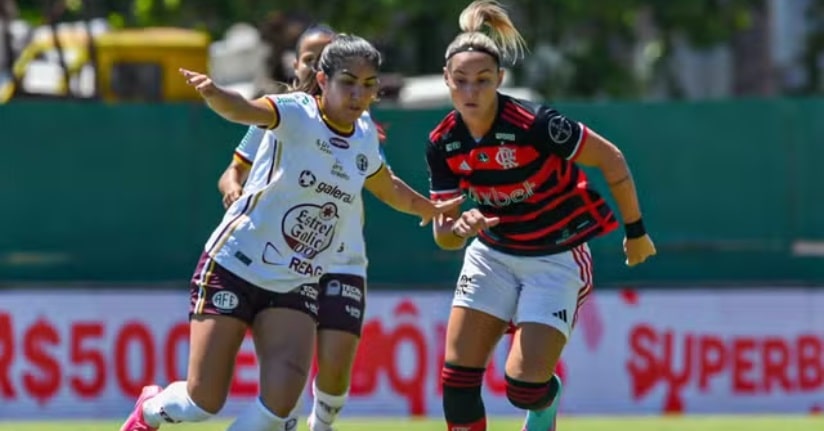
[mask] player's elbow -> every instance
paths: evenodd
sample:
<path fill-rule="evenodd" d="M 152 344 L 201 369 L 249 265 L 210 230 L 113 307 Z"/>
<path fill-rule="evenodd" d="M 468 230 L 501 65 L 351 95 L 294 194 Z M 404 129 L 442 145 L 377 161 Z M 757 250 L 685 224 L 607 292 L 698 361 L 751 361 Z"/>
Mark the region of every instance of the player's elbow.
<path fill-rule="evenodd" d="M 228 172 L 224 172 L 220 177 L 217 182 L 217 186 L 218 190 L 222 193 L 226 193 L 227 184 L 228 184 L 230 180 Z"/>
<path fill-rule="evenodd" d="M 611 181 L 618 178 L 622 178 L 628 174 L 628 168 L 626 160 L 621 150 L 613 145 L 610 145 L 604 149 L 597 164 L 598 167 L 607 181 Z"/>
<path fill-rule="evenodd" d="M 626 173 L 627 169 L 626 162 L 623 154 L 620 149 L 608 140 L 593 131 L 590 131 L 575 161 L 585 166 L 593 167 L 601 171 L 605 177 L 609 178 L 617 174 L 620 176 Z"/>
<path fill-rule="evenodd" d="M 207 103 L 213 111 L 226 120 L 230 122 L 252 126 L 268 127 L 271 120 L 271 113 L 263 109 L 259 109 L 239 95 L 223 100 L 207 101 Z"/>
<path fill-rule="evenodd" d="M 218 113 L 226 120 L 234 123 L 252 126 L 257 125 L 254 121 L 250 121 L 248 117 L 244 111 L 234 106 L 231 106 Z"/>
<path fill-rule="evenodd" d="M 219 178 L 217 184 L 218 189 L 221 193 L 225 193 L 232 183 L 234 182 L 235 174 L 233 167 L 230 166 L 225 170 Z"/>

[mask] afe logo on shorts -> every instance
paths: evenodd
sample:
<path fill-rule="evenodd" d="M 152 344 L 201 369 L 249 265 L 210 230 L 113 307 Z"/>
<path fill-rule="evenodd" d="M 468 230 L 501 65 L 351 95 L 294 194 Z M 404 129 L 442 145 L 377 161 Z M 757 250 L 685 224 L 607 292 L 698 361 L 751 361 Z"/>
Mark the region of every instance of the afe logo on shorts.
<path fill-rule="evenodd" d="M 239 299 L 235 293 L 228 291 L 220 291 L 212 295 L 211 301 L 215 308 L 228 311 L 233 310 L 239 306 Z"/>
<path fill-rule="evenodd" d="M 334 203 L 329 202 L 320 206 L 312 204 L 305 204 L 296 206 L 288 210 L 282 221 L 282 231 L 285 242 L 294 252 L 307 259 L 312 259 L 329 247 L 335 234 L 335 230 L 338 220 L 338 209 Z"/>

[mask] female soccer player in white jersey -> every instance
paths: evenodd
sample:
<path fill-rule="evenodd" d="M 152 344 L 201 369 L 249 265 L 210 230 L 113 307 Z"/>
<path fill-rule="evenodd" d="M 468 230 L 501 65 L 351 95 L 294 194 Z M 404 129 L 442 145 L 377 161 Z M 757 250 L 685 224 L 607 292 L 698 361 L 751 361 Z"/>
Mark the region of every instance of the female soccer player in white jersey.
<path fill-rule="evenodd" d="M 625 223 L 627 264 L 637 265 L 656 253 L 653 243 L 645 232 L 634 184 L 623 155 L 611 142 L 548 106 L 507 96 L 497 92 L 503 78 L 502 61 L 519 59 L 523 52 L 523 39 L 500 4 L 492 0 L 476 0 L 461 13 L 459 21 L 462 31 L 446 49 L 444 75 L 454 108 L 432 132 L 426 152 L 432 197 L 447 199 L 466 192 L 478 206 L 459 215 L 458 210 L 434 222 L 435 241 L 444 249 L 462 249 L 468 237 L 479 236 L 467 246 L 448 322 L 442 379 L 444 412 L 448 431 L 486 431 L 486 420 L 481 394 L 482 376 L 490 355 L 511 319 L 517 327 L 506 364 L 506 393 L 512 405 L 528 411 L 524 431 L 555 431 L 555 412 L 562 382 L 552 373 L 575 323 L 578 309 L 591 290 L 591 260 L 586 242 L 616 228 L 618 223 L 607 203 L 590 187 L 579 164 L 596 167 L 604 174 Z"/>
<path fill-rule="evenodd" d="M 339 35 L 322 51 L 315 82 L 306 83 L 323 89 L 318 99 L 302 91 L 250 101 L 214 84 L 207 75 L 183 70 L 187 82 L 198 90 L 212 109 L 228 120 L 244 124 L 265 126 L 274 131 L 275 142 L 267 153 L 266 174 L 227 210 L 225 217 L 207 242 L 193 280 L 190 328 L 190 350 L 187 382 L 175 382 L 162 390 L 156 386 L 145 387 L 122 431 L 153 431 L 163 423 L 204 421 L 219 411 L 225 401 L 231 380 L 234 360 L 247 329 L 251 328 L 260 365 L 260 400 L 229 427 L 229 431 L 286 431 L 296 425 L 287 419 L 304 388 L 314 348 L 319 295 L 318 282 L 340 237 L 358 214 L 356 201 L 347 197 L 360 193 L 363 186 L 399 211 L 419 216 L 424 225 L 437 215 L 460 206 L 461 199 L 435 204 L 410 189 L 396 186 L 381 160 L 376 126 L 363 114 L 376 95 L 380 54 L 370 43 L 356 36 Z M 332 189 L 316 187 L 322 182 L 333 185 Z"/>
<path fill-rule="evenodd" d="M 360 338 L 366 303 L 366 265 L 365 242 L 361 233 L 362 213 L 360 219 L 351 218 L 356 225 L 346 228 L 346 232 L 351 232 L 351 238 L 334 246 L 334 252 L 325 273 L 320 279 L 317 342 L 316 356 L 318 365 L 318 372 L 312 384 L 313 404 L 308 420 L 309 431 L 328 431 L 344 406 L 348 393 L 352 368 Z M 218 187 L 223 197 L 223 204 L 227 207 L 241 197 L 245 183 L 254 184 L 256 177 L 263 174 L 259 160 L 265 160 L 267 148 L 275 138 L 273 132 L 252 125 L 235 150 L 233 158 L 218 182 Z M 332 41 L 335 33 L 331 28 L 324 26 L 311 26 L 298 37 L 294 67 L 296 80 L 295 85 L 309 82 L 315 72 L 315 66 L 323 48 Z M 320 182 L 314 187 L 334 190 L 333 186 Z M 354 195 L 350 197 L 362 202 L 360 196 Z"/>

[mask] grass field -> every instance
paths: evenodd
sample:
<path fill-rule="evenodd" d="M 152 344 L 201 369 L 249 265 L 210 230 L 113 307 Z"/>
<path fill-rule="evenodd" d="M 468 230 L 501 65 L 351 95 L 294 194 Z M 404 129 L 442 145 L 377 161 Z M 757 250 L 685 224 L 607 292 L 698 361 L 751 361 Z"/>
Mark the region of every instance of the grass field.
<path fill-rule="evenodd" d="M 814 417 L 774 416 L 708 416 L 706 417 L 610 417 L 588 418 L 562 418 L 559 423 L 559 431 L 761 431 L 824 431 L 824 416 Z M 427 420 L 371 419 L 367 420 L 341 420 L 337 431 L 442 431 L 446 428 L 441 421 Z M 0 431 L 118 431 L 120 422 L 6 422 L 0 421 Z M 168 431 L 224 431 L 229 423 L 216 421 L 192 425 L 178 425 L 162 427 Z M 488 431 L 520 431 L 520 420 L 510 419 L 492 419 Z M 307 429 L 302 422 L 298 429 L 302 431 Z"/>

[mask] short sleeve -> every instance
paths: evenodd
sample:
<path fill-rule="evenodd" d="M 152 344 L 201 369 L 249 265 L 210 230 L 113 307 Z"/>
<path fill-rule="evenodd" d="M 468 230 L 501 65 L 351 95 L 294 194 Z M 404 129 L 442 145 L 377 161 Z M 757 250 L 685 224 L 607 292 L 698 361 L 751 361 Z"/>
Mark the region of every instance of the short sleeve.
<path fill-rule="evenodd" d="M 234 152 L 235 157 L 246 163 L 251 165 L 255 158 L 256 154 L 267 131 L 256 126 L 251 126 L 248 130 L 236 148 Z"/>
<path fill-rule="evenodd" d="M 288 131 L 288 129 L 297 130 L 300 126 L 300 119 L 304 118 L 307 114 L 307 110 L 314 102 L 311 96 L 305 93 L 298 92 L 283 94 L 264 96 L 266 101 L 273 107 L 274 113 L 274 117 L 272 122 L 267 128 L 271 130 Z"/>
<path fill-rule="evenodd" d="M 379 155 L 383 164 L 388 168 L 391 168 L 391 166 L 388 162 L 385 151 L 383 146 L 382 144 L 379 148 Z"/>
<path fill-rule="evenodd" d="M 386 131 L 382 124 L 373 120 L 377 132 L 380 145 L 379 148 L 379 153 L 382 161 L 387 168 L 391 168 L 391 166 L 388 162 L 384 148 L 385 143 L 387 138 Z"/>
<path fill-rule="evenodd" d="M 376 122 L 377 123 L 375 123 L 378 134 L 379 140 L 383 145 L 385 143 L 386 139 L 387 138 L 385 129 L 381 124 Z"/>
<path fill-rule="evenodd" d="M 447 163 L 445 154 L 443 150 L 430 141 L 427 146 L 426 153 L 426 159 L 429 173 L 430 193 L 430 198 L 434 200 L 443 200 L 455 197 L 461 195 L 460 184 L 460 178 L 452 172 Z"/>
<path fill-rule="evenodd" d="M 573 161 L 580 153 L 588 132 L 586 126 L 578 122 L 573 120 L 554 109 L 546 107 L 541 107 L 531 130 L 532 136 L 536 143 L 542 147 L 546 148 L 552 153 L 562 157 L 567 160 Z"/>
<path fill-rule="evenodd" d="M 379 133 L 377 128 L 370 118 L 369 120 L 371 133 L 368 137 L 369 140 L 365 154 L 359 154 L 356 161 L 359 170 L 367 172 L 366 173 L 367 178 L 375 175 L 385 166 L 384 155 L 380 143 Z"/>

